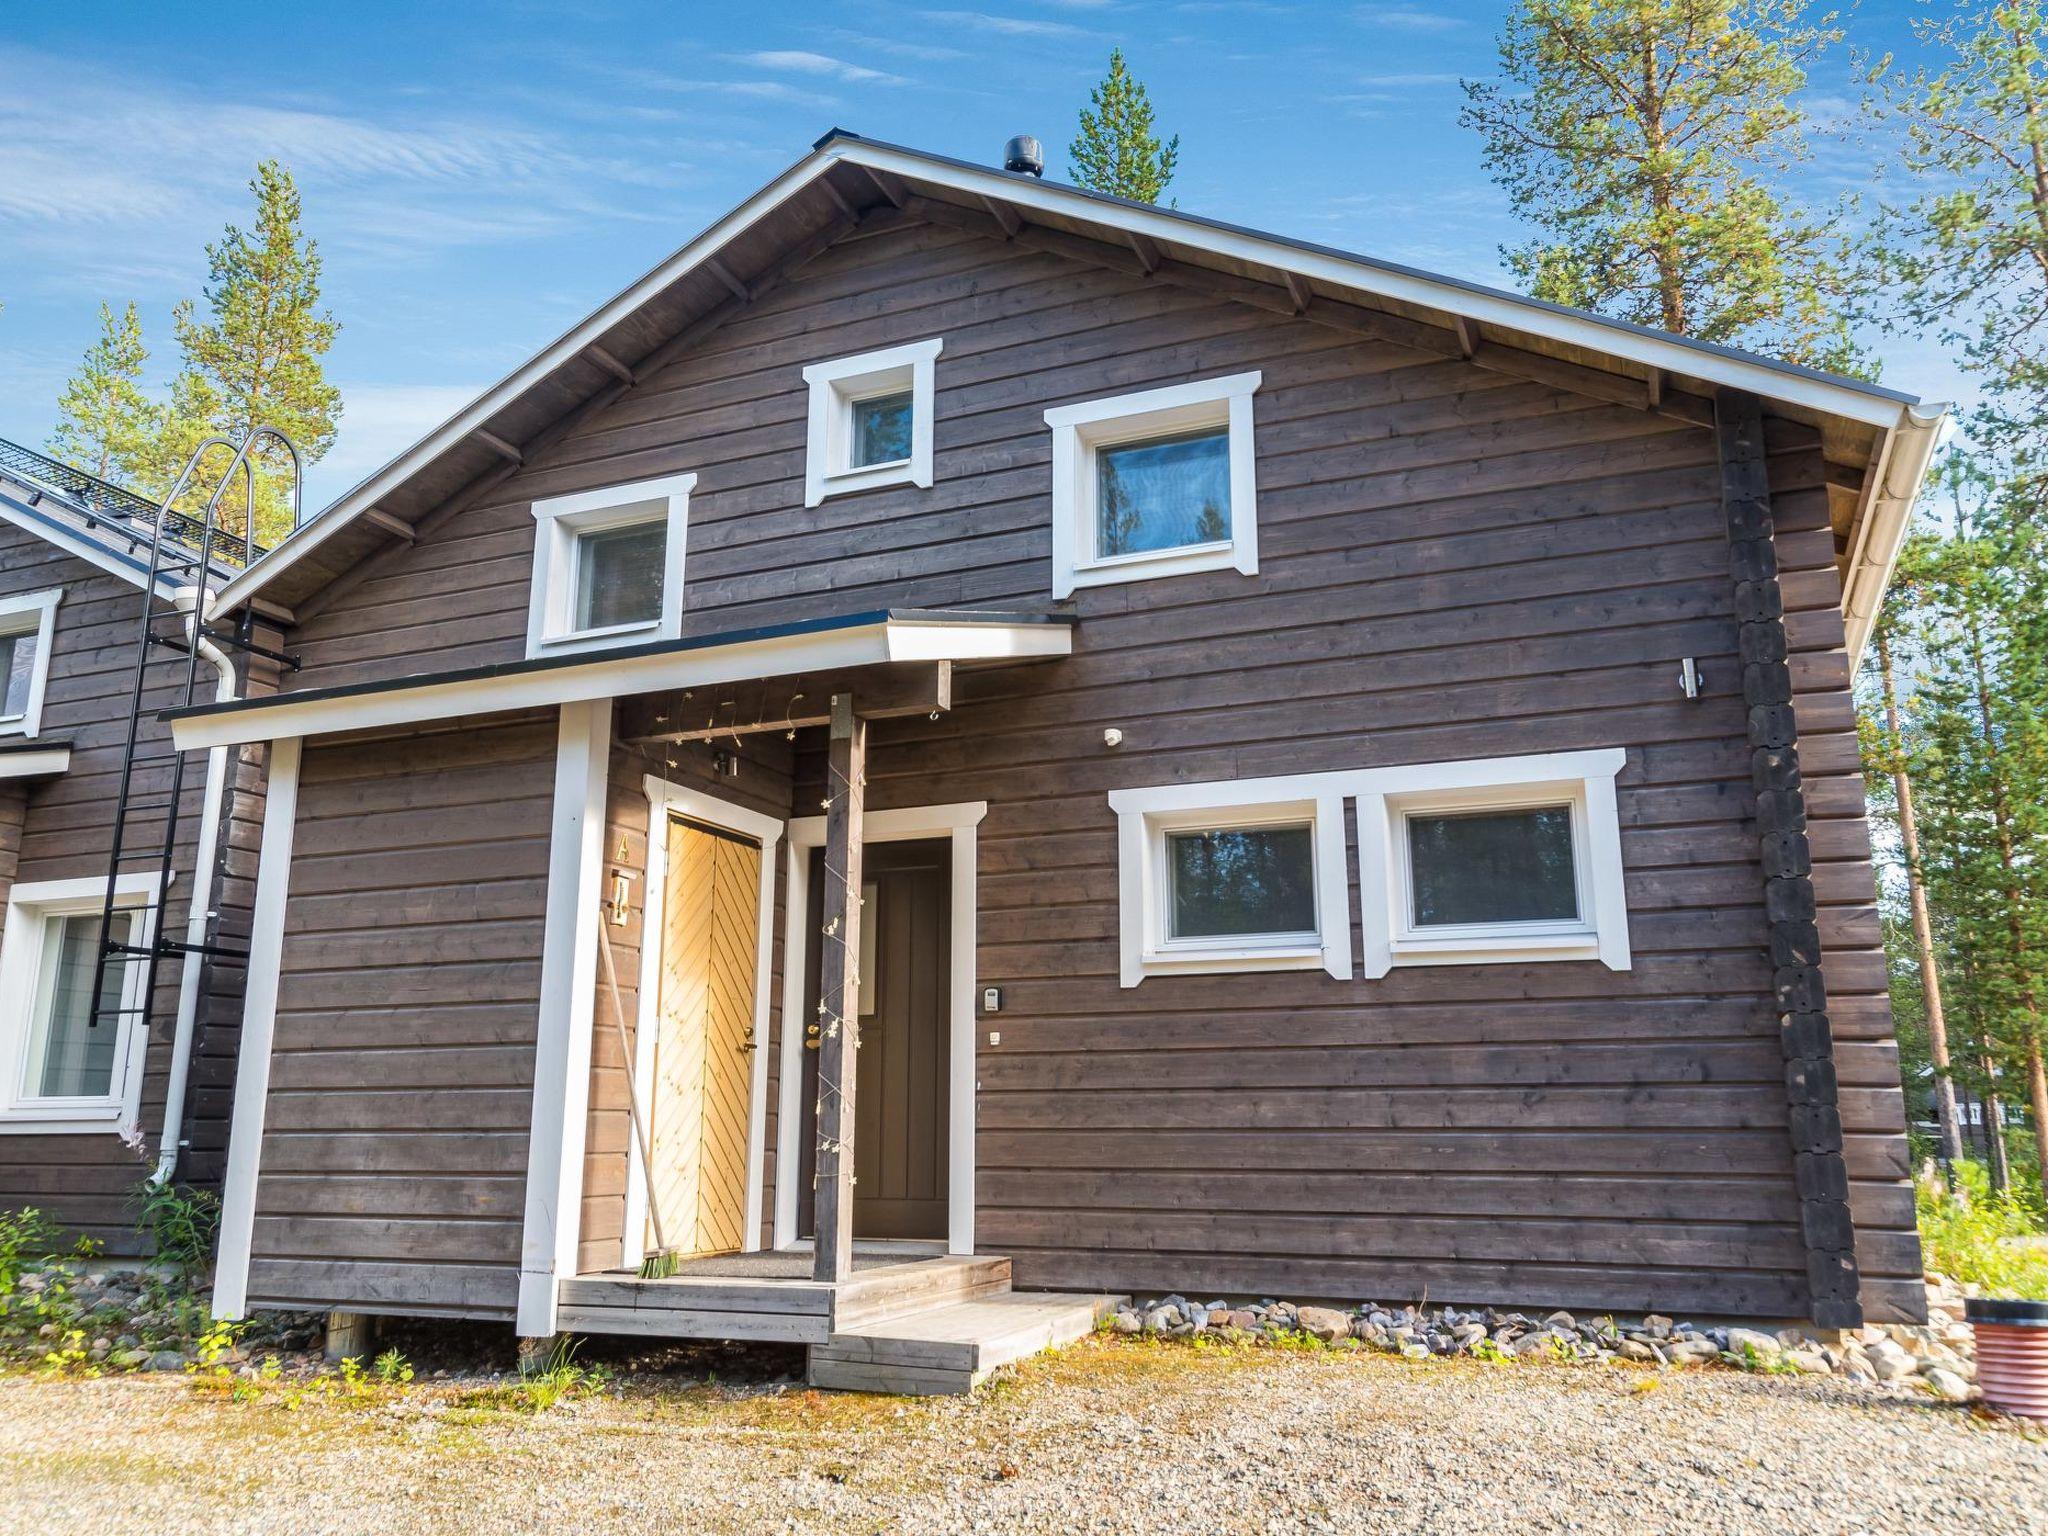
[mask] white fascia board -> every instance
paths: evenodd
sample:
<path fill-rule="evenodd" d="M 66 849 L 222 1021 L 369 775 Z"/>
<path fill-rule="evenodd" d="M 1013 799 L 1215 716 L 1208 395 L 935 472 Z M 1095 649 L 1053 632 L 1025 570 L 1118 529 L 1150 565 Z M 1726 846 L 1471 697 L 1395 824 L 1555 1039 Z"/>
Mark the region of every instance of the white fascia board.
<path fill-rule="evenodd" d="M 1084 220 L 1257 265 L 1543 337 L 1887 429 L 1899 425 L 1904 404 L 1899 398 L 1665 337 L 1417 273 L 1396 270 L 1152 210 L 1098 200 L 1026 177 L 947 162 L 871 142 L 839 139 L 822 151 L 827 157 L 1069 218 Z"/>
<path fill-rule="evenodd" d="M 547 375 L 575 357 L 621 321 L 703 263 L 829 168 L 832 158 L 815 150 L 571 329 L 297 529 L 289 538 L 229 581 L 219 593 L 220 612 L 228 612 L 252 596 L 268 582 L 345 527 L 436 456 L 456 445 Z"/>
<path fill-rule="evenodd" d="M 0 780 L 60 774 L 68 770 L 71 753 L 69 746 L 53 746 L 34 750 L 0 752 Z"/>
<path fill-rule="evenodd" d="M 587 663 L 292 701 L 173 720 L 173 737 L 179 751 L 377 728 L 815 671 L 910 661 L 1004 659 L 1067 655 L 1073 636 L 1070 625 L 881 620 L 847 628 L 735 640 L 729 644 L 623 657 L 596 655 Z"/>
<path fill-rule="evenodd" d="M 1912 515 L 1932 461 L 1955 424 L 1951 406 L 1945 404 L 1906 412 L 1906 422 L 1889 436 L 1872 462 L 1872 481 L 1850 557 L 1842 598 L 1846 648 L 1853 671 L 1868 643 L 1896 562 L 1911 528 Z"/>
<path fill-rule="evenodd" d="M 110 550 L 54 516 L 24 515 L 5 498 L 0 498 L 0 521 L 6 521 L 59 549 L 139 588 L 147 584 L 147 562 L 132 561 Z M 189 583 L 159 572 L 158 588 L 161 593 L 168 594 Z"/>

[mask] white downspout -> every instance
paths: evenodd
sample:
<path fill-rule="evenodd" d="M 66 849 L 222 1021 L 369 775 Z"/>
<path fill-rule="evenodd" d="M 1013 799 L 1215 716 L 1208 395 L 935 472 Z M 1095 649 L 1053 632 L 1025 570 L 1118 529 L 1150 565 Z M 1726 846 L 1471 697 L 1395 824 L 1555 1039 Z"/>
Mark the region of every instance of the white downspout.
<path fill-rule="evenodd" d="M 183 1118 L 204 965 L 197 954 L 188 951 L 183 960 L 159 1156 L 151 1181 L 163 1185 L 171 1180 L 178 1166 L 183 1136 Z M 214 889 L 212 874 L 218 844 L 223 796 L 222 787 L 228 766 L 229 747 L 209 748 L 202 809 L 188 907 L 185 943 L 196 946 L 205 943 Z M 195 609 L 195 588 L 184 588 L 174 595 L 173 602 L 187 610 L 186 635 L 216 674 L 214 701 L 223 704 L 237 698 L 233 661 L 200 631 Z"/>

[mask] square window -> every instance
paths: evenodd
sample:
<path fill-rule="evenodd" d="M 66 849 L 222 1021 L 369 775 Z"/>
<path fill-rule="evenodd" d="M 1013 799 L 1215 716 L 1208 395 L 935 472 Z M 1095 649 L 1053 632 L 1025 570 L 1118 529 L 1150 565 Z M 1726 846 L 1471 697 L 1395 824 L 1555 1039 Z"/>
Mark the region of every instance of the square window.
<path fill-rule="evenodd" d="M 33 737 L 37 735 L 50 662 L 56 609 L 63 596 L 62 588 L 0 598 L 0 735 Z"/>
<path fill-rule="evenodd" d="M 1228 430 L 1215 430 L 1105 447 L 1096 452 L 1096 554 L 1101 558 L 1227 542 L 1230 532 Z"/>
<path fill-rule="evenodd" d="M 1263 376 L 1254 372 L 1048 410 L 1044 417 L 1053 431 L 1053 596 L 1063 599 L 1077 588 L 1230 568 L 1248 575 L 1258 571 L 1252 400 Z"/>
<path fill-rule="evenodd" d="M 530 596 L 527 653 L 529 657 L 638 644 L 680 635 L 688 501 L 697 477 L 684 474 L 534 502 L 536 533 Z"/>
<path fill-rule="evenodd" d="M 913 440 L 913 392 L 903 391 L 853 402 L 853 442 L 852 469 L 906 462 L 911 456 Z"/>
<path fill-rule="evenodd" d="M 904 484 L 927 488 L 933 484 L 933 424 L 935 393 L 935 361 L 943 346 L 937 338 L 804 367 L 803 376 L 809 389 L 805 505 L 812 508 L 831 495 Z"/>
<path fill-rule="evenodd" d="M 1510 810 L 1407 816 L 1406 821 L 1411 872 L 1412 923 L 1417 927 L 1526 922 L 1576 922 L 1580 917 L 1571 810 L 1569 804 Z"/>
<path fill-rule="evenodd" d="M 1315 927 L 1314 860 L 1311 826 L 1240 828 L 1168 833 L 1170 897 L 1168 932 L 1173 939 L 1270 934 L 1313 934 Z"/>
<path fill-rule="evenodd" d="M 582 632 L 660 620 L 666 531 L 661 522 L 592 531 L 578 536 L 576 628 Z"/>
<path fill-rule="evenodd" d="M 1350 975 L 1349 905 L 1342 800 L 1336 792 L 1261 799 L 1262 784 L 1174 785 L 1113 791 L 1109 800 L 1119 822 L 1121 980 L 1126 988 L 1154 975 L 1321 969 L 1340 977 Z"/>
<path fill-rule="evenodd" d="M 9 895 L 0 940 L 0 1130 L 38 1132 L 123 1132 L 137 1123 L 146 1038 L 138 1023 L 147 966 L 133 954 L 102 955 L 100 948 L 105 879 L 89 877 L 16 885 Z M 155 927 L 157 882 L 154 874 L 124 874 L 118 878 L 108 937 L 116 945 L 148 947 Z M 95 980 L 102 986 L 98 1013 L 92 1009 Z"/>

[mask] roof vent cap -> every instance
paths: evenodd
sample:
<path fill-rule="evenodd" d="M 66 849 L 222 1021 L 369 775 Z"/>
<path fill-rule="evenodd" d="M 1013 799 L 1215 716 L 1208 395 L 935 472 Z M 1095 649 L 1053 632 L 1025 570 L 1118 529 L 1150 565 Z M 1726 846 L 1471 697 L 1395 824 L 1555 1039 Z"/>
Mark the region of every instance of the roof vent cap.
<path fill-rule="evenodd" d="M 1008 140 L 1004 148 L 1002 165 L 1005 171 L 1042 177 L 1044 172 L 1044 157 L 1042 145 L 1038 139 L 1029 135 L 1018 135 Z"/>

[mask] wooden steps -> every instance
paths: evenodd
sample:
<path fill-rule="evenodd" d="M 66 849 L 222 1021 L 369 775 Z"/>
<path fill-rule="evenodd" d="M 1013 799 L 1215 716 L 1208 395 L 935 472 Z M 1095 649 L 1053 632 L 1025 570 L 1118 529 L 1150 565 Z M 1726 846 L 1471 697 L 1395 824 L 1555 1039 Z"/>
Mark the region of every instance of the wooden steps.
<path fill-rule="evenodd" d="M 1124 1299 L 1116 1296 L 1009 1291 L 1006 1287 L 998 1293 L 836 1328 L 829 1341 L 811 1347 L 809 1377 L 812 1386 L 831 1389 L 928 1395 L 969 1392 L 998 1367 L 1081 1338 Z"/>

